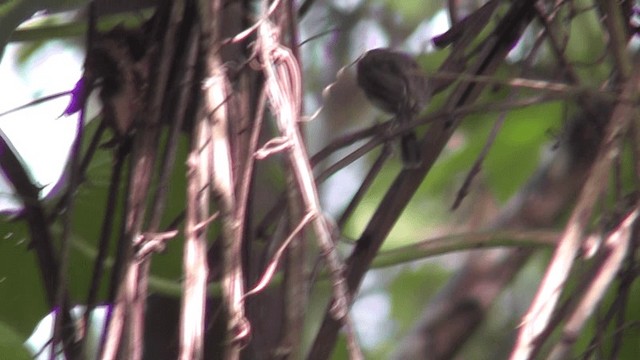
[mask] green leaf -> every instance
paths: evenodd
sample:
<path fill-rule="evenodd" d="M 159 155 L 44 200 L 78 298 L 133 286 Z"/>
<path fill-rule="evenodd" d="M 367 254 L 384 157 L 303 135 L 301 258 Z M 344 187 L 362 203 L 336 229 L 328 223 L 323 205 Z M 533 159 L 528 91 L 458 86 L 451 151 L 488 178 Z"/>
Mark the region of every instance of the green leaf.
<path fill-rule="evenodd" d="M 0 322 L 0 354 L 3 359 L 22 360 L 29 360 L 33 358 L 25 348 L 21 339 L 22 338 L 19 333 L 14 330 L 11 326 L 3 322 Z"/>
<path fill-rule="evenodd" d="M 538 166 L 543 145 L 554 140 L 550 135 L 550 131 L 556 131 L 562 127 L 561 120 L 563 116 L 561 103 L 548 103 L 512 111 L 508 116 L 493 146 L 485 163 L 486 174 L 490 184 L 495 193 L 501 201 L 505 201 L 512 196 L 531 175 Z"/>
<path fill-rule="evenodd" d="M 405 0 L 401 1 L 391 0 L 384 0 L 385 6 L 389 8 L 389 10 L 396 12 L 406 21 L 410 24 L 416 24 L 423 20 L 434 16 L 436 12 L 441 10 L 442 6 L 439 2 L 435 2 L 419 0 Z"/>
<path fill-rule="evenodd" d="M 11 34 L 20 24 L 26 20 L 35 12 L 31 2 L 26 0 L 11 0 L 0 5 L 0 62 L 6 45 Z"/>
<path fill-rule="evenodd" d="M 9 324 L 20 334 L 26 338 L 40 318 L 48 312 L 40 273 L 35 260 L 35 253 L 28 248 L 29 242 L 26 229 L 23 222 L 10 222 L 3 219 L 0 223 L 0 294 L 0 321 Z"/>
<path fill-rule="evenodd" d="M 397 276 L 388 288 L 392 303 L 392 314 L 393 318 L 398 324 L 398 333 L 403 334 L 410 329 L 430 299 L 439 289 L 449 276 L 449 273 L 436 264 L 430 263 L 417 268 L 408 268 Z"/>
<path fill-rule="evenodd" d="M 0 4 L 0 61 L 1 61 L 4 49 L 12 33 L 20 24 L 29 19 L 32 15 L 38 11 L 45 10 L 49 12 L 55 12 L 67 10 L 79 7 L 87 3 L 89 0 L 9 0 Z"/>

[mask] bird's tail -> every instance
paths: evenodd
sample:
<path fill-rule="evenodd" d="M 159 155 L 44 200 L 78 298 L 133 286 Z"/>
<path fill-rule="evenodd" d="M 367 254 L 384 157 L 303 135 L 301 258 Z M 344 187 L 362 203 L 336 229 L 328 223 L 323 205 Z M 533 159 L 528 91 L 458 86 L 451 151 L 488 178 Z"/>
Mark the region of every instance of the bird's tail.
<path fill-rule="evenodd" d="M 421 162 L 421 154 L 420 149 L 417 138 L 415 132 L 412 131 L 406 134 L 402 135 L 400 144 L 401 148 L 401 156 L 404 168 L 415 168 L 419 166 Z"/>

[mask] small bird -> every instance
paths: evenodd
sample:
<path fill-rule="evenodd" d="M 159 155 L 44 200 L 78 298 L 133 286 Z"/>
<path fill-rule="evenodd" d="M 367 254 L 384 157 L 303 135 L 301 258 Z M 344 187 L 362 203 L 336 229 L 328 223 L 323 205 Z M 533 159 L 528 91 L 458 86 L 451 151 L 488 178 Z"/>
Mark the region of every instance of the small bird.
<path fill-rule="evenodd" d="M 430 97 L 430 92 L 426 78 L 423 74 L 421 68 L 410 54 L 379 48 L 368 51 L 357 63 L 357 82 L 364 92 L 367 98 L 379 108 L 384 111 L 395 115 L 395 122 L 400 125 L 409 122 L 423 109 Z M 415 131 L 402 134 L 401 139 L 401 157 L 405 168 L 414 168 L 419 166 L 421 162 L 420 150 Z"/>

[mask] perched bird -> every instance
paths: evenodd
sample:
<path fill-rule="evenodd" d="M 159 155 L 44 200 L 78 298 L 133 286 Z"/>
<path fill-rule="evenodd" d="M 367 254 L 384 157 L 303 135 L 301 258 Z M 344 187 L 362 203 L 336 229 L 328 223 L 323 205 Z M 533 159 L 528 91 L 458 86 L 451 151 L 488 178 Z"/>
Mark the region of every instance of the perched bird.
<path fill-rule="evenodd" d="M 395 122 L 400 125 L 411 121 L 422 109 L 426 104 L 430 96 L 427 80 L 423 74 L 421 69 L 413 57 L 405 53 L 379 48 L 367 52 L 357 63 L 357 82 L 369 100 L 382 110 L 395 115 Z M 401 155 L 404 167 L 409 168 L 414 168 L 420 165 L 421 161 L 420 150 L 415 131 L 402 134 L 401 139 Z"/>

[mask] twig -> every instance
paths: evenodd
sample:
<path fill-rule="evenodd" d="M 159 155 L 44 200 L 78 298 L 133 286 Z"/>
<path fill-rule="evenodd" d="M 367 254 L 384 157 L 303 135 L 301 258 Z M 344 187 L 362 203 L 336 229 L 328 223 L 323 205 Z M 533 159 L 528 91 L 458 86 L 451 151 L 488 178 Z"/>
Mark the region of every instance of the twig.
<path fill-rule="evenodd" d="M 91 325 L 91 313 L 96 306 L 98 294 L 106 260 L 108 254 L 109 240 L 111 239 L 114 227 L 115 213 L 118 200 L 121 196 L 120 189 L 122 173 L 122 169 L 125 155 L 121 145 L 120 145 L 117 152 L 115 162 L 112 167 L 112 171 L 108 189 L 109 196 L 105 208 L 105 212 L 98 242 L 98 250 L 94 262 L 90 286 L 86 300 L 86 310 L 84 316 L 84 321 L 86 328 L 87 335 Z M 99 348 L 97 352 L 102 352 Z M 84 340 L 86 345 L 86 337 Z"/>
<path fill-rule="evenodd" d="M 472 182 L 475 177 L 481 170 L 482 164 L 498 134 L 506 118 L 506 113 L 504 113 L 499 115 L 493 126 L 489 135 L 480 153 L 477 157 L 471 169 L 468 173 L 463 184 L 457 193 L 456 198 L 451 208 L 452 211 L 457 209 L 467 194 Z"/>
<path fill-rule="evenodd" d="M 65 96 L 72 94 L 72 91 L 64 91 L 58 93 L 38 98 L 25 104 L 19 106 L 0 113 L 0 117 L 2 117 L 18 111 L 24 109 L 52 100 Z"/>
<path fill-rule="evenodd" d="M 291 232 L 287 238 L 283 242 L 277 250 L 268 264 L 261 278 L 254 287 L 244 294 L 245 298 L 261 291 L 267 286 L 272 279 L 282 256 L 287 248 L 291 243 L 303 229 L 307 225 L 314 220 L 315 214 L 308 212 L 295 228 Z"/>
<path fill-rule="evenodd" d="M 202 21 L 208 24 L 204 30 L 203 39 L 207 39 L 206 81 L 204 85 L 205 109 L 208 121 L 209 133 L 207 146 L 210 152 L 207 171 L 212 193 L 218 203 L 222 225 L 222 244 L 223 256 L 222 289 L 227 321 L 227 343 L 224 359 L 238 359 L 242 345 L 246 342 L 250 332 L 250 326 L 245 316 L 244 294 L 244 281 L 242 265 L 242 243 L 240 228 L 241 222 L 239 217 L 237 200 L 234 189 L 235 182 L 232 163 L 229 133 L 229 102 L 230 87 L 227 76 L 223 71 L 222 62 L 218 49 L 223 42 L 220 37 L 220 27 L 223 1 L 215 0 L 201 10 Z M 206 278 L 204 283 L 199 284 L 204 294 L 206 290 Z M 204 185 L 205 178 L 202 174 L 201 184 Z"/>

